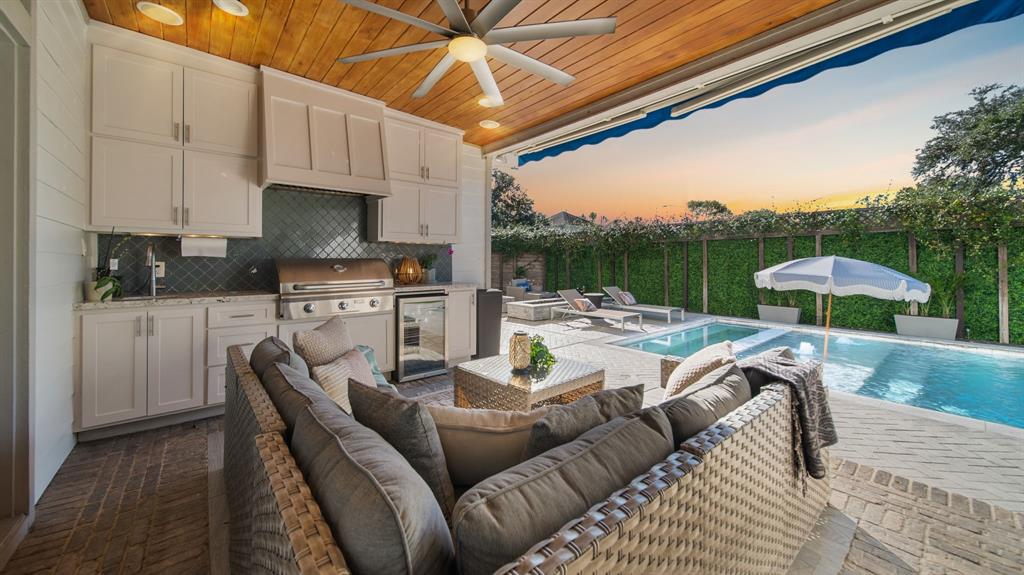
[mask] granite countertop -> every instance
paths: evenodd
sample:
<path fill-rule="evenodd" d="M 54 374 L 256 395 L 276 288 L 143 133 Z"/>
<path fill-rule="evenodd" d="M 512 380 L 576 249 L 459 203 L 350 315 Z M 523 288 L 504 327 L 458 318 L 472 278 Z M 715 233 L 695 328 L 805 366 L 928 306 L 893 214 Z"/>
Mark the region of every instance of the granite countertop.
<path fill-rule="evenodd" d="M 154 298 L 147 296 L 132 296 L 124 298 L 118 298 L 104 302 L 81 302 L 73 306 L 73 311 L 94 311 L 112 309 L 120 309 L 143 308 L 161 306 L 193 305 L 260 301 L 275 301 L 279 298 L 277 292 L 253 291 L 212 291 L 210 292 L 192 292 L 159 294 Z"/>
<path fill-rule="evenodd" d="M 442 282 L 440 283 L 426 283 L 405 285 L 401 285 L 396 283 L 395 288 L 396 293 L 423 291 L 434 289 L 454 290 L 465 289 L 477 289 L 477 284 L 466 282 Z"/>

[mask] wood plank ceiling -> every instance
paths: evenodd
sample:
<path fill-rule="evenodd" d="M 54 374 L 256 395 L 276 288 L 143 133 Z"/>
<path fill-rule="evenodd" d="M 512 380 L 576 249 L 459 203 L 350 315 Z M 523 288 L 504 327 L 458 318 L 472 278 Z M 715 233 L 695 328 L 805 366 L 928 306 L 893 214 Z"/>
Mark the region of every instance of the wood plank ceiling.
<path fill-rule="evenodd" d="M 441 38 L 431 33 L 333 0 L 242 0 L 250 9 L 249 17 L 235 18 L 214 7 L 211 0 L 157 0 L 186 18 L 183 27 L 164 26 L 136 11 L 136 0 L 84 0 L 91 18 L 253 66 L 264 65 L 385 101 L 390 107 L 466 130 L 465 141 L 482 146 L 549 120 L 800 17 L 836 0 L 525 0 L 500 23 L 500 27 L 587 18 L 617 16 L 617 31 L 611 35 L 516 43 L 510 47 L 577 76 L 571 86 L 560 86 L 491 59 L 490 63 L 506 105 L 491 110 L 477 105 L 481 92 L 468 65 L 456 64 L 425 98 L 413 99 L 411 94 L 444 53 L 443 49 L 347 65 L 335 61 L 339 57 Z M 433 0 L 376 0 L 380 4 L 442 25 L 447 21 Z M 501 128 L 487 130 L 477 126 L 484 118 L 501 122 Z M 470 0 L 469 6 L 479 11 L 488 0 Z"/>

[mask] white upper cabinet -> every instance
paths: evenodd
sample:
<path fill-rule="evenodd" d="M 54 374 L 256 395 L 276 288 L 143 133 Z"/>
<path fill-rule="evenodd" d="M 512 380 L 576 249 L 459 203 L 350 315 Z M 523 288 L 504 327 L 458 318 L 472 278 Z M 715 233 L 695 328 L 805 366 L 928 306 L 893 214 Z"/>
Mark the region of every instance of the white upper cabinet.
<path fill-rule="evenodd" d="M 432 243 L 453 243 L 459 240 L 459 194 L 457 190 L 445 188 L 429 187 L 421 187 L 420 194 L 420 219 L 424 226 L 424 232 L 428 241 Z"/>
<path fill-rule="evenodd" d="M 115 227 L 154 231 L 179 231 L 182 227 L 182 171 L 183 149 L 159 146 L 102 137 L 92 137 L 92 176 L 91 221 L 94 226 L 105 228 Z"/>
<path fill-rule="evenodd" d="M 184 73 L 184 123 L 182 136 L 186 148 L 256 157 L 258 152 L 258 89 L 256 84 L 192 69 L 186 69 Z"/>
<path fill-rule="evenodd" d="M 431 187 L 393 180 L 391 186 L 393 196 L 381 199 L 368 199 L 368 240 L 407 243 L 430 243 L 439 244 L 454 243 L 459 240 L 459 193 L 457 189 Z"/>
<path fill-rule="evenodd" d="M 128 138 L 165 145 L 180 145 L 182 136 L 183 106 L 182 108 L 184 70 L 182 66 L 102 46 L 96 44 L 93 49 L 93 133 Z"/>
<path fill-rule="evenodd" d="M 387 129 L 388 163 L 389 173 L 392 179 L 429 184 L 433 186 L 458 187 L 460 182 L 462 137 L 456 132 L 448 131 L 399 119 L 388 117 L 385 121 Z"/>
<path fill-rule="evenodd" d="M 386 241 L 407 242 L 418 243 L 424 241 L 424 230 L 421 222 L 420 211 L 420 191 L 418 186 L 397 181 L 393 181 L 391 187 L 392 193 L 391 197 L 369 201 L 379 203 L 379 212 L 371 206 L 368 210 L 370 217 L 377 215 L 387 215 L 379 221 L 381 239 L 386 237 Z"/>
<path fill-rule="evenodd" d="M 262 193 L 256 183 L 258 167 L 256 159 L 198 152 L 184 151 L 184 188 L 182 220 L 184 231 L 199 234 L 225 234 L 238 237 L 247 236 L 257 237 L 261 235 Z"/>
<path fill-rule="evenodd" d="M 347 92 L 316 84 L 307 80 L 263 68 L 263 135 L 262 175 L 263 184 L 278 183 L 386 196 L 391 194 L 386 168 L 383 126 L 383 104 Z"/>

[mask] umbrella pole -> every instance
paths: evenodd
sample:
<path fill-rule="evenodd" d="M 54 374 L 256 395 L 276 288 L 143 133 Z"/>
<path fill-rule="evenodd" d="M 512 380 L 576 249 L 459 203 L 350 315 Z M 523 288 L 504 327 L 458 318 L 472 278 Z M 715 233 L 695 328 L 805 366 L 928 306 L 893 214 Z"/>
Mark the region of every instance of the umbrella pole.
<path fill-rule="evenodd" d="M 829 292 L 827 307 L 826 322 L 826 328 L 824 342 L 823 362 L 827 361 L 828 351 L 829 336 L 830 324 L 830 319 L 832 304 L 832 294 L 833 293 Z"/>

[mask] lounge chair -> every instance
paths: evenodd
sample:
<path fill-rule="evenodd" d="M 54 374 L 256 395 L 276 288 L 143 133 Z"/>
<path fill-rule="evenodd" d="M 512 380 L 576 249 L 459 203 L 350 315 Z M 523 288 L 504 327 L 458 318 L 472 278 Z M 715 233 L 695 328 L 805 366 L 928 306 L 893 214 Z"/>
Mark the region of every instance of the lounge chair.
<path fill-rule="evenodd" d="M 623 310 L 638 312 L 661 313 L 666 314 L 666 322 L 671 323 L 673 312 L 678 311 L 682 322 L 684 318 L 684 312 L 683 308 L 648 304 L 626 304 L 622 296 L 623 292 L 616 286 L 608 286 L 603 288 L 605 292 L 610 296 L 616 305 Z"/>
<path fill-rule="evenodd" d="M 576 308 L 575 299 L 585 298 L 581 293 L 574 289 L 568 289 L 566 290 L 559 290 L 558 293 L 566 303 L 567 307 L 552 308 L 552 313 L 561 313 L 563 317 L 567 314 L 595 319 L 600 319 L 615 320 L 620 322 L 620 328 L 624 333 L 625 325 L 625 321 L 630 318 L 637 318 L 641 330 L 643 327 L 643 318 L 642 314 L 638 312 L 600 309 L 593 311 L 581 311 Z"/>

